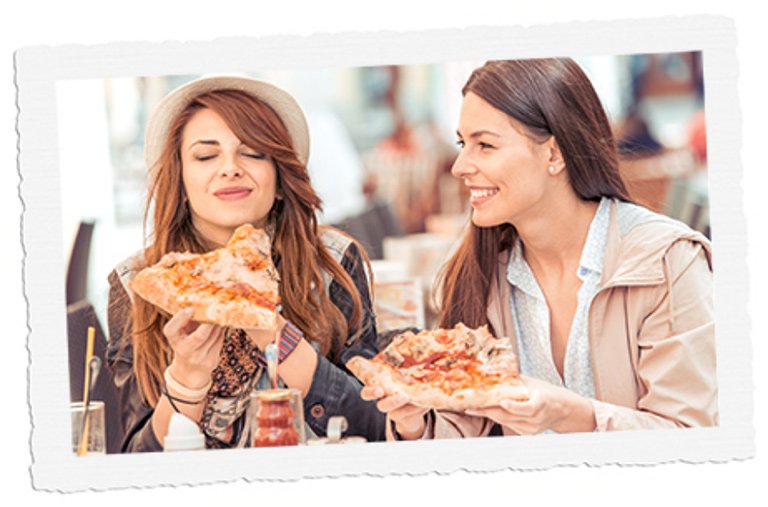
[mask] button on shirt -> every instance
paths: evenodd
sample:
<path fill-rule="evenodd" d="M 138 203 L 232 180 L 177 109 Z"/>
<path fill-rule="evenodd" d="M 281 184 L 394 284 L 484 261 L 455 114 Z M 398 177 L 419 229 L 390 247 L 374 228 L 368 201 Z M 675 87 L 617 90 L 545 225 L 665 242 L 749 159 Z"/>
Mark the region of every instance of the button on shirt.
<path fill-rule="evenodd" d="M 571 327 L 564 359 L 563 378 L 557 371 L 551 351 L 549 310 L 544 296 L 528 264 L 523 257 L 520 239 L 513 245 L 506 277 L 512 286 L 510 304 L 517 337 L 520 370 L 522 374 L 540 379 L 559 386 L 563 386 L 587 398 L 595 398 L 595 392 L 588 336 L 588 311 L 592 300 L 598 291 L 603 265 L 610 215 L 610 199 L 602 198 L 590 226 L 577 273 L 582 282 L 578 295 L 578 303 Z"/>

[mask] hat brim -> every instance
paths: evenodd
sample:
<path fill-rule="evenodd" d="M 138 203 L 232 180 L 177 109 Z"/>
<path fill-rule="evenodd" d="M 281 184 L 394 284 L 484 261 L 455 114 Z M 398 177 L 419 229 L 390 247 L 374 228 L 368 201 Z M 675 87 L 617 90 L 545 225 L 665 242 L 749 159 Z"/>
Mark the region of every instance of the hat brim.
<path fill-rule="evenodd" d="M 144 156 L 148 168 L 152 169 L 159 159 L 169 134 L 171 124 L 184 109 L 199 95 L 216 90 L 233 89 L 247 93 L 262 101 L 273 109 L 282 120 L 289 134 L 299 161 L 307 165 L 309 154 L 309 133 L 306 118 L 297 101 L 287 92 L 269 83 L 244 76 L 213 76 L 197 79 L 177 88 L 164 97 L 153 110 L 148 121 L 145 137 Z"/>

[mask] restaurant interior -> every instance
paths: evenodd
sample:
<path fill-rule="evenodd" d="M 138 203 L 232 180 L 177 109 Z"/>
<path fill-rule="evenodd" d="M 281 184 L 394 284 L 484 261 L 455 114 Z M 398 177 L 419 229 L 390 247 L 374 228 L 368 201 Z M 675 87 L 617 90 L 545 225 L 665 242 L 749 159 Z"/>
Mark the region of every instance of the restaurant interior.
<path fill-rule="evenodd" d="M 455 132 L 461 101 L 461 87 L 473 69 L 483 61 L 415 65 L 248 72 L 251 76 L 275 83 L 293 94 L 306 112 L 312 145 L 308 171 L 325 207 L 319 221 L 344 229 L 364 246 L 373 264 L 375 309 L 379 333 L 406 327 L 428 328 L 434 325 L 436 315 L 432 292 L 435 276 L 467 226 L 470 212 L 467 192 L 462 182 L 449 173 L 458 151 Z M 143 152 L 144 127 L 150 110 L 169 91 L 198 75 L 152 76 L 58 82 L 57 87 L 62 204 L 63 260 L 66 270 L 66 295 L 69 337 L 71 402 L 84 397 L 86 344 L 83 338 L 88 325 L 96 328 L 92 354 L 103 358 L 106 342 L 107 275 L 114 266 L 144 246 L 143 218 L 147 181 Z M 707 161 L 702 57 L 699 52 L 575 57 L 592 81 L 612 121 L 621 158 L 620 170 L 636 203 L 684 222 L 711 238 L 708 208 Z M 92 396 L 106 403 L 107 452 L 118 452 L 120 436 L 117 411 L 109 409 L 118 399 L 107 370 L 103 367 Z M 84 150 L 78 138 L 100 140 Z"/>

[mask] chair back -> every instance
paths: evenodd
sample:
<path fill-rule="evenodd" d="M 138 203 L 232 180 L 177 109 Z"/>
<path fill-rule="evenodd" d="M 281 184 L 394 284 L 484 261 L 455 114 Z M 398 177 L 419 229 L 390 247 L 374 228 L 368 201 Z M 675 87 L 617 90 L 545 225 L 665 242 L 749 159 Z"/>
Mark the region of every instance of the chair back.
<path fill-rule="evenodd" d="M 69 305 L 80 301 L 86 299 L 87 289 L 87 281 L 91 242 L 94 226 L 94 222 L 80 222 L 70 256 L 66 280 L 66 303 Z"/>

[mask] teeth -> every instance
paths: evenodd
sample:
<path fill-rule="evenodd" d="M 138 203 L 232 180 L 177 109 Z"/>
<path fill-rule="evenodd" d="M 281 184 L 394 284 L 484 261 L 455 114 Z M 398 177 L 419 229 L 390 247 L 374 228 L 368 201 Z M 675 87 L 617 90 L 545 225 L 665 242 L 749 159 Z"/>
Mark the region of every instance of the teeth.
<path fill-rule="evenodd" d="M 483 198 L 488 196 L 493 195 L 498 192 L 498 189 L 472 189 L 470 192 L 473 199 Z"/>

